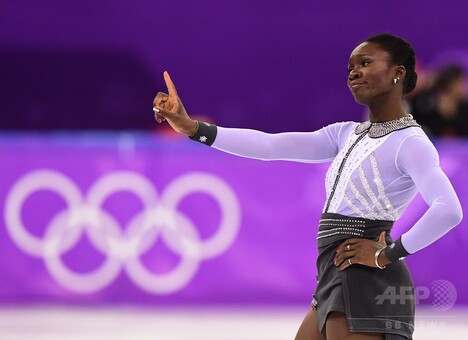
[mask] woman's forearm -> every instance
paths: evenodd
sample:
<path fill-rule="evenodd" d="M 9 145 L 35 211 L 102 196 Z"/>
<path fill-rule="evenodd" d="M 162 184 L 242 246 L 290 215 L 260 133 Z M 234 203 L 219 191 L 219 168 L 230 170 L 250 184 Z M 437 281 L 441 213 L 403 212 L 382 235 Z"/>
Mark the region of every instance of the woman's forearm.
<path fill-rule="evenodd" d="M 330 139 L 327 131 L 323 129 L 313 132 L 294 132 L 271 134 L 249 129 L 244 129 L 226 128 L 218 127 L 217 137 L 212 145 L 215 148 L 225 152 L 244 157 L 265 160 L 284 160 L 302 162 L 324 162 L 332 160 L 335 156 L 337 151 L 337 147 Z"/>

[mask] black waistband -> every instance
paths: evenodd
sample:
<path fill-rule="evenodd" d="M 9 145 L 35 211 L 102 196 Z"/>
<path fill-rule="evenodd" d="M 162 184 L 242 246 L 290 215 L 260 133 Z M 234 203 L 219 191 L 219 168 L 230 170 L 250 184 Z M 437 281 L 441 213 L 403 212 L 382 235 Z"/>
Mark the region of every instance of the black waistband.
<path fill-rule="evenodd" d="M 387 243 L 393 242 L 389 234 L 394 222 L 395 221 L 377 220 L 373 220 L 357 217 L 353 217 L 332 213 L 323 213 L 321 216 L 317 237 L 319 248 L 335 242 L 350 238 L 367 238 L 372 239 L 377 238 L 382 231 L 386 231 L 387 236 L 386 239 Z"/>

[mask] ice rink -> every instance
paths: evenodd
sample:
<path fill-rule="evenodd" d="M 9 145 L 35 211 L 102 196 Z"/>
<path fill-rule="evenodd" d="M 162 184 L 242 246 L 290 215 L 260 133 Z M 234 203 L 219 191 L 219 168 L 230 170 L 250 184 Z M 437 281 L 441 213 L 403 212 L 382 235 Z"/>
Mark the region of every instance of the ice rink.
<path fill-rule="evenodd" d="M 276 340 L 293 339 L 296 331 L 306 311 L 306 307 L 275 307 L 197 308 L 145 309 L 126 307 L 113 308 L 55 307 L 44 307 L 35 306 L 20 308 L 16 307 L 8 308 L 3 307 L 0 312 L 0 339 L 13 340 L 61 340 L 90 339 L 94 340 L 107 339 L 118 340 L 122 339 L 193 340 Z M 443 312 L 435 312 L 429 308 L 418 308 L 414 340 L 464 340 L 468 338 L 468 310 L 453 309 Z"/>

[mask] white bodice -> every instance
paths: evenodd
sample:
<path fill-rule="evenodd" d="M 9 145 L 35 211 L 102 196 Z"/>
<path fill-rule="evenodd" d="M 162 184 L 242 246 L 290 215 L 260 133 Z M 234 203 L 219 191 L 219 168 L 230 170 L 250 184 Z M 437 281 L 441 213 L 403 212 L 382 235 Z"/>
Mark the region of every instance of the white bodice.
<path fill-rule="evenodd" d="M 352 145 L 360 138 L 346 159 L 327 212 L 330 212 L 350 216 L 381 220 L 388 220 L 395 221 L 401 216 L 418 191 L 411 177 L 401 172 L 397 165 L 397 153 L 400 149 L 401 143 L 407 136 L 416 135 L 422 130 L 418 128 L 407 128 L 379 138 L 371 138 L 367 135 L 358 135 L 354 133 L 355 124 L 351 124 L 348 135 L 343 146 L 334 159 L 328 170 L 325 181 L 327 197 L 324 210 L 328 201 L 342 162 Z"/>
<path fill-rule="evenodd" d="M 462 220 L 462 210 L 458 198 L 449 180 L 440 167 L 438 154 L 434 146 L 421 128 L 412 126 L 403 128 L 394 125 L 398 121 L 390 121 L 391 133 L 382 135 L 382 125 L 374 125 L 378 129 L 362 132 L 364 128 L 369 127 L 370 123 L 347 122 L 332 124 L 314 132 L 294 132 L 275 134 L 269 134 L 254 130 L 225 128 L 218 127 L 217 135 L 212 147 L 239 156 L 264 160 L 283 160 L 310 163 L 332 162 L 327 173 L 325 182 L 327 195 L 324 211 L 355 217 L 361 217 L 379 220 L 397 220 L 403 213 L 418 191 L 429 206 L 424 215 L 405 233 L 401 237 L 402 244 L 409 253 L 413 253 L 427 246 L 442 236 Z M 340 180 L 335 184 L 338 175 Z M 347 161 L 342 164 L 344 157 Z"/>

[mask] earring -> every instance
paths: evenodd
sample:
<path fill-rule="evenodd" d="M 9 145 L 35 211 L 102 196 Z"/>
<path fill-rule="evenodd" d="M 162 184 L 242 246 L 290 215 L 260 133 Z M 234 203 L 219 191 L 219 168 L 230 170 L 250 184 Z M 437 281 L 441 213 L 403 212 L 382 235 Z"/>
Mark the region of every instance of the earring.
<path fill-rule="evenodd" d="M 399 79 L 400 78 L 393 78 L 393 83 L 396 84 L 397 84 L 397 83 Z"/>

